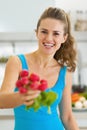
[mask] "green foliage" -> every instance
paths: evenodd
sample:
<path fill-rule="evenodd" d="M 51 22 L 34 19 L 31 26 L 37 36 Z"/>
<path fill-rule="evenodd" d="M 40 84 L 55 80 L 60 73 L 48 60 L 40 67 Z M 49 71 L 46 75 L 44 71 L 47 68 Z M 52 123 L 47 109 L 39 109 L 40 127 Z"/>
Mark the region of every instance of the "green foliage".
<path fill-rule="evenodd" d="M 85 93 L 80 93 L 80 96 L 82 96 L 86 98 L 87 100 L 87 92 L 83 92 Z"/>
<path fill-rule="evenodd" d="M 72 103 L 72 107 L 75 107 L 75 103 Z"/>
<path fill-rule="evenodd" d="M 34 103 L 30 106 L 26 106 L 26 108 L 24 109 L 29 110 L 31 108 L 33 108 L 35 112 L 39 110 L 42 106 L 44 106 L 48 108 L 48 111 L 47 111 L 50 115 L 51 113 L 51 107 L 50 107 L 55 101 L 58 97 L 58 94 L 52 91 L 48 92 L 42 91 L 38 97 L 36 98 L 35 99 Z"/>

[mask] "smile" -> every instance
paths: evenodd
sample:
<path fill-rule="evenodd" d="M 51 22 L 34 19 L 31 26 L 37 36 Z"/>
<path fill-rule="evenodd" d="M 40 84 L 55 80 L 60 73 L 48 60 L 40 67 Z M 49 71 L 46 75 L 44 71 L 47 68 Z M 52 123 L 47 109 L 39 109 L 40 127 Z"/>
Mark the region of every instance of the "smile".
<path fill-rule="evenodd" d="M 56 44 L 50 43 L 44 43 L 44 46 L 48 47 L 52 47 Z"/>

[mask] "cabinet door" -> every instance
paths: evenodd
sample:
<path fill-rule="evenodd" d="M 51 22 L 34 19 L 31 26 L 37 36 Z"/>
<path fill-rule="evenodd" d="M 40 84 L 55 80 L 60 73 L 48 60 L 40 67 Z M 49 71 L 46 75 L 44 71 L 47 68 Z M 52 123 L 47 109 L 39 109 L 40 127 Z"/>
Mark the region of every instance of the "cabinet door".
<path fill-rule="evenodd" d="M 87 130 L 87 128 L 80 128 L 80 130 Z"/>

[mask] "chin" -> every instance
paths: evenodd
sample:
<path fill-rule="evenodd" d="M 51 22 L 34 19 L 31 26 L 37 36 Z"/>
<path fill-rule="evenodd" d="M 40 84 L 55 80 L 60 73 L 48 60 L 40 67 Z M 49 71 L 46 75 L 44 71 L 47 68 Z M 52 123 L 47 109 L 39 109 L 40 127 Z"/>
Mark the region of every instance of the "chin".
<path fill-rule="evenodd" d="M 44 51 L 43 53 L 46 55 L 54 55 L 55 54 L 54 51 Z"/>

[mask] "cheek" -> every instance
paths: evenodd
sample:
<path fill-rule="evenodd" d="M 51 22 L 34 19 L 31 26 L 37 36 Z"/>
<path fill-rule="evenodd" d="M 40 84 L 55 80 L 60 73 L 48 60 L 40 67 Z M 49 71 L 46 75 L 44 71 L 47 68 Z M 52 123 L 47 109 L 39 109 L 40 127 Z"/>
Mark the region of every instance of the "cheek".
<path fill-rule="evenodd" d="M 58 37 L 60 38 L 56 39 L 56 43 L 60 45 L 64 42 L 64 38 L 62 37 Z"/>
<path fill-rule="evenodd" d="M 40 42 L 41 41 L 44 40 L 45 36 L 41 34 L 38 33 L 37 38 Z"/>
<path fill-rule="evenodd" d="M 61 43 L 58 43 L 57 45 L 57 49 L 59 49 L 61 47 Z"/>
<path fill-rule="evenodd" d="M 60 48 L 62 44 L 61 40 L 58 40 L 56 43 L 56 49 L 59 49 Z"/>

